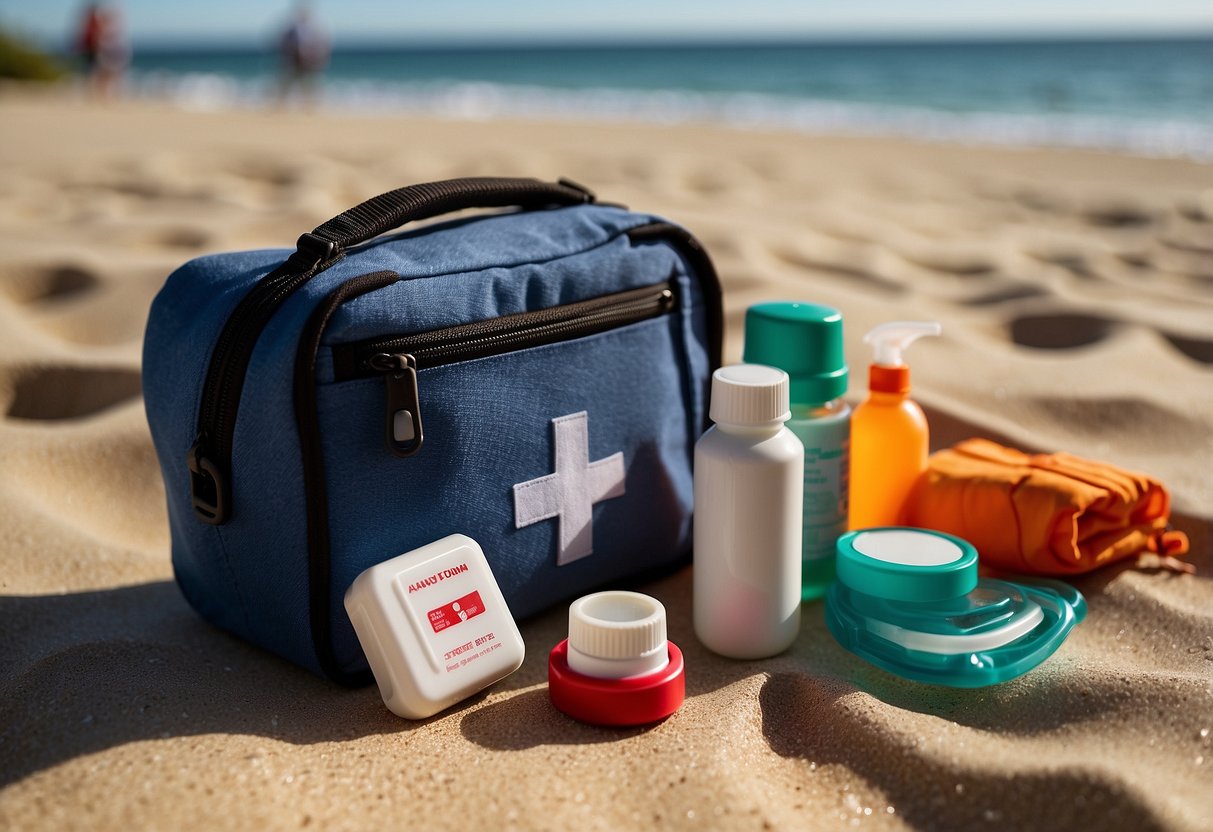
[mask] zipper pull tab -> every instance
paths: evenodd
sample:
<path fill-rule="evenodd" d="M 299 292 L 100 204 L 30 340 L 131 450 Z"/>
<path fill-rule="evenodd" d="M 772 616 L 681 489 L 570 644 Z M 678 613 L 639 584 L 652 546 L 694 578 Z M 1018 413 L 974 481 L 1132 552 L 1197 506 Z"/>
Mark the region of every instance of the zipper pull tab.
<path fill-rule="evenodd" d="M 385 373 L 386 396 L 385 419 L 385 440 L 389 451 L 400 457 L 407 457 L 416 453 L 421 447 L 424 437 L 420 409 L 416 364 L 415 358 L 408 354 L 378 354 L 369 359 L 370 366 Z"/>

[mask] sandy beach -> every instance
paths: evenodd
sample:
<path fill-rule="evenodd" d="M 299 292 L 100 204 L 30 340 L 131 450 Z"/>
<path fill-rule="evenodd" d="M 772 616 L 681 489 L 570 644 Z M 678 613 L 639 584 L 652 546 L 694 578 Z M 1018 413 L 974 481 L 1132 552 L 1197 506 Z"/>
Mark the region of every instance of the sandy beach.
<path fill-rule="evenodd" d="M 1015 149 L 731 130 L 715 126 L 463 121 L 287 112 L 193 112 L 150 103 L 100 103 L 0 90 L 0 827 L 8 829 L 685 828 L 1210 829 L 1213 817 L 1213 164 L 1088 151 Z M 189 608 L 172 579 L 164 495 L 139 392 L 141 341 L 149 303 L 168 273 L 186 259 L 213 251 L 290 245 L 301 232 L 367 197 L 407 183 L 485 174 L 575 178 L 606 199 L 664 215 L 694 231 L 712 254 L 726 289 L 727 359 L 739 359 L 743 310 L 757 300 L 798 299 L 837 305 L 846 317 L 852 401 L 864 393 L 865 330 L 888 319 L 938 319 L 945 334 L 913 348 L 914 392 L 929 414 L 936 448 L 979 434 L 1029 450 L 1065 450 L 1152 473 L 1173 489 L 1176 526 L 1190 534 L 1195 575 L 1121 564 L 1077 580 L 1090 613 L 1054 658 L 1020 680 L 973 692 L 899 681 L 842 650 L 825 629 L 821 604 L 805 606 L 803 632 L 791 651 L 772 660 L 737 663 L 708 654 L 690 631 L 690 569 L 641 588 L 667 604 L 671 637 L 686 652 L 688 699 L 679 713 L 650 729 L 610 730 L 579 725 L 552 709 L 546 691 L 546 653 L 566 632 L 564 608 L 523 623 L 528 657 L 520 671 L 476 698 L 417 724 L 390 715 L 374 688 L 346 691 L 213 629 Z"/>

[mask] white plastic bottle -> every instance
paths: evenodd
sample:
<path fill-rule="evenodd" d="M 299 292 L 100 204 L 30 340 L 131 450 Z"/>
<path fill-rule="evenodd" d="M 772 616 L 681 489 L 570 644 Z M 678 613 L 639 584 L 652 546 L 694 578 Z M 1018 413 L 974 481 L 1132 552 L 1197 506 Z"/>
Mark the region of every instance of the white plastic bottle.
<path fill-rule="evenodd" d="M 784 371 L 762 365 L 742 364 L 721 368 L 713 374 L 710 417 L 716 424 L 701 437 L 695 447 L 693 609 L 694 629 L 699 640 L 714 652 L 734 659 L 758 659 L 785 651 L 796 638 L 800 624 L 804 447 L 784 424 L 789 418 L 789 377 Z"/>

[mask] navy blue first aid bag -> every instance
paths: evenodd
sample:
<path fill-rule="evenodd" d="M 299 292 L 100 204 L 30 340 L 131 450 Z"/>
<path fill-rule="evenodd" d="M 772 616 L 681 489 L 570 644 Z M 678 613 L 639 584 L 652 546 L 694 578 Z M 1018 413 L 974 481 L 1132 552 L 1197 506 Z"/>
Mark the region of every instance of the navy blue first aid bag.
<path fill-rule="evenodd" d="M 341 601 L 347 587 L 366 568 L 452 533 L 465 533 L 481 543 L 512 612 L 522 618 L 585 591 L 685 561 L 690 549 L 693 445 L 706 425 L 709 374 L 720 362 L 722 319 L 719 283 L 705 251 L 686 231 L 657 217 L 602 204 L 576 183 L 477 177 L 408 187 L 369 200 L 300 237 L 296 249 L 221 254 L 195 259 L 172 274 L 152 305 L 144 346 L 143 383 L 147 414 L 166 487 L 175 574 L 186 598 L 206 619 L 290 660 L 348 684 L 369 680 L 366 663 Z M 472 208 L 505 208 L 385 236 L 406 223 Z"/>

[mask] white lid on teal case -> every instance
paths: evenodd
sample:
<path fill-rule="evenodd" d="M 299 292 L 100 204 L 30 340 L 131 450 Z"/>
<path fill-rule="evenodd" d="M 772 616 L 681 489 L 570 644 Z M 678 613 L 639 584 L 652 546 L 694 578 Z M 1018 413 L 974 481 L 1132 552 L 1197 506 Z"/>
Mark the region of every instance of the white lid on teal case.
<path fill-rule="evenodd" d="M 938 601 L 963 596 L 977 586 L 977 550 L 965 540 L 945 533 L 912 528 L 888 527 L 850 532 L 840 537 L 836 546 L 838 579 L 853 589 L 868 595 L 894 600 L 916 602 Z"/>

